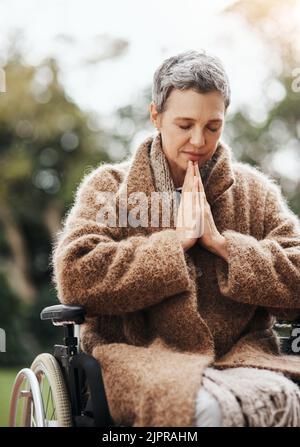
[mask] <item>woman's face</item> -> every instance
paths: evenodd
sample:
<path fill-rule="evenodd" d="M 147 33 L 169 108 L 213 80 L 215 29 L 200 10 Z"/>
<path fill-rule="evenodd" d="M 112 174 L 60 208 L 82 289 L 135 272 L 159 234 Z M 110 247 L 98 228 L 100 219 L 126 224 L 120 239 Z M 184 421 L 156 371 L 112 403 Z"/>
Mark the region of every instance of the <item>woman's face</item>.
<path fill-rule="evenodd" d="M 189 159 L 198 162 L 199 167 L 203 166 L 205 162 L 211 158 L 216 150 L 224 125 L 225 108 L 223 96 L 217 91 L 210 92 L 202 94 L 191 89 L 183 90 L 173 89 L 167 99 L 165 110 L 161 113 L 157 113 L 156 106 L 152 101 L 150 107 L 151 120 L 155 123 L 161 134 L 162 140 L 162 147 L 167 159 L 176 188 L 182 186 Z"/>

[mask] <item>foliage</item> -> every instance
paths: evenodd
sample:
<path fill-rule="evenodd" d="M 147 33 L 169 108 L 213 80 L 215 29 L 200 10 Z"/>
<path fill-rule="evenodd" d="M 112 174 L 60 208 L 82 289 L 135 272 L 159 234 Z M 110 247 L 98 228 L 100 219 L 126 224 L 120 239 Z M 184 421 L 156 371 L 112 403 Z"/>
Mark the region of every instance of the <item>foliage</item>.
<path fill-rule="evenodd" d="M 61 226 L 62 218 L 73 202 L 75 191 L 84 174 L 101 163 L 111 161 L 107 150 L 109 133 L 99 125 L 95 126 L 95 117 L 81 110 L 67 94 L 59 81 L 59 71 L 55 60 L 47 59 L 37 66 L 30 66 L 23 61 L 21 55 L 16 52 L 4 67 L 7 81 L 7 92 L 0 95 L 0 254 L 0 283 L 1 289 L 0 312 L 0 327 L 7 330 L 7 352 L 0 357 L 0 365 L 27 363 L 41 350 L 49 350 L 54 341 L 58 341 L 62 331 L 53 328 L 49 322 L 41 322 L 39 318 L 42 307 L 58 302 L 51 280 L 51 271 L 49 265 L 49 258 L 53 241 Z"/>

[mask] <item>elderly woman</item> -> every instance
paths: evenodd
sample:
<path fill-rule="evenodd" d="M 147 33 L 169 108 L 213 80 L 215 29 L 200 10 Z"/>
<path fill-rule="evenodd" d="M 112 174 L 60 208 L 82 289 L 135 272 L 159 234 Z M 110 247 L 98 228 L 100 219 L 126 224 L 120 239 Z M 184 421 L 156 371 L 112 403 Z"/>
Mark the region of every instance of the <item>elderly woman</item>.
<path fill-rule="evenodd" d="M 231 150 L 221 139 L 227 109 L 230 102 L 230 90 L 227 76 L 220 61 L 204 52 L 188 51 L 166 59 L 155 72 L 150 116 L 158 131 L 142 142 L 130 159 L 117 164 L 104 164 L 86 176 L 78 188 L 74 205 L 68 214 L 53 250 L 54 279 L 60 300 L 67 304 L 79 304 L 85 306 L 87 317 L 82 338 L 82 349 L 96 357 L 101 364 L 110 411 L 115 424 L 140 426 L 300 426 L 300 393 L 297 383 L 300 378 L 300 357 L 281 355 L 277 338 L 272 328 L 276 315 L 294 320 L 300 313 L 300 230 L 298 218 L 289 210 L 277 184 L 253 167 L 234 161 Z M 155 193 L 179 196 L 179 200 L 159 202 L 153 217 Z M 175 207 L 175 219 L 165 219 L 166 212 Z"/>

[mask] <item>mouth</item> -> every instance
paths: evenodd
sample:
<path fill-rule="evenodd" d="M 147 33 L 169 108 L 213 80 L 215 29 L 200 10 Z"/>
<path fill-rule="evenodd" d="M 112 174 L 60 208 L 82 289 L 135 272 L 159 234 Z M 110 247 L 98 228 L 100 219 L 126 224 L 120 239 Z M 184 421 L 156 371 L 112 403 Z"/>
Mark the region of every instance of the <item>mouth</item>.
<path fill-rule="evenodd" d="M 188 159 L 194 161 L 200 160 L 203 156 L 204 155 L 190 152 L 183 152 Z"/>

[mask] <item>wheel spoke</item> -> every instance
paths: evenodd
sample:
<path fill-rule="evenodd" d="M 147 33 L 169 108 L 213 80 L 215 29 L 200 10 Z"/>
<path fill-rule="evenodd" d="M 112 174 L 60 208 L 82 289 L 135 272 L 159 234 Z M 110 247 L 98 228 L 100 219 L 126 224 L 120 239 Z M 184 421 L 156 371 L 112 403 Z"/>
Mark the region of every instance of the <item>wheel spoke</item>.
<path fill-rule="evenodd" d="M 40 381 L 41 385 L 40 384 L 41 388 L 41 393 L 43 396 L 43 388 L 44 382 L 43 377 L 45 376 L 41 375 L 41 383 Z"/>
<path fill-rule="evenodd" d="M 51 390 L 51 400 L 53 412 L 52 413 L 51 419 L 53 419 L 54 415 L 56 415 L 56 409 L 53 399 L 53 395 Z"/>
<path fill-rule="evenodd" d="M 46 417 L 48 414 L 48 409 L 49 403 L 50 393 L 52 396 L 51 389 L 52 388 L 48 387 L 48 392 L 46 406 L 45 411 Z"/>
<path fill-rule="evenodd" d="M 54 403 L 52 390 L 49 382 L 46 375 L 42 373 L 41 386 L 41 393 L 43 401 L 44 408 L 46 421 L 47 422 L 47 426 L 53 426 L 57 425 L 57 420 L 53 418 L 56 418 L 56 408 Z"/>

